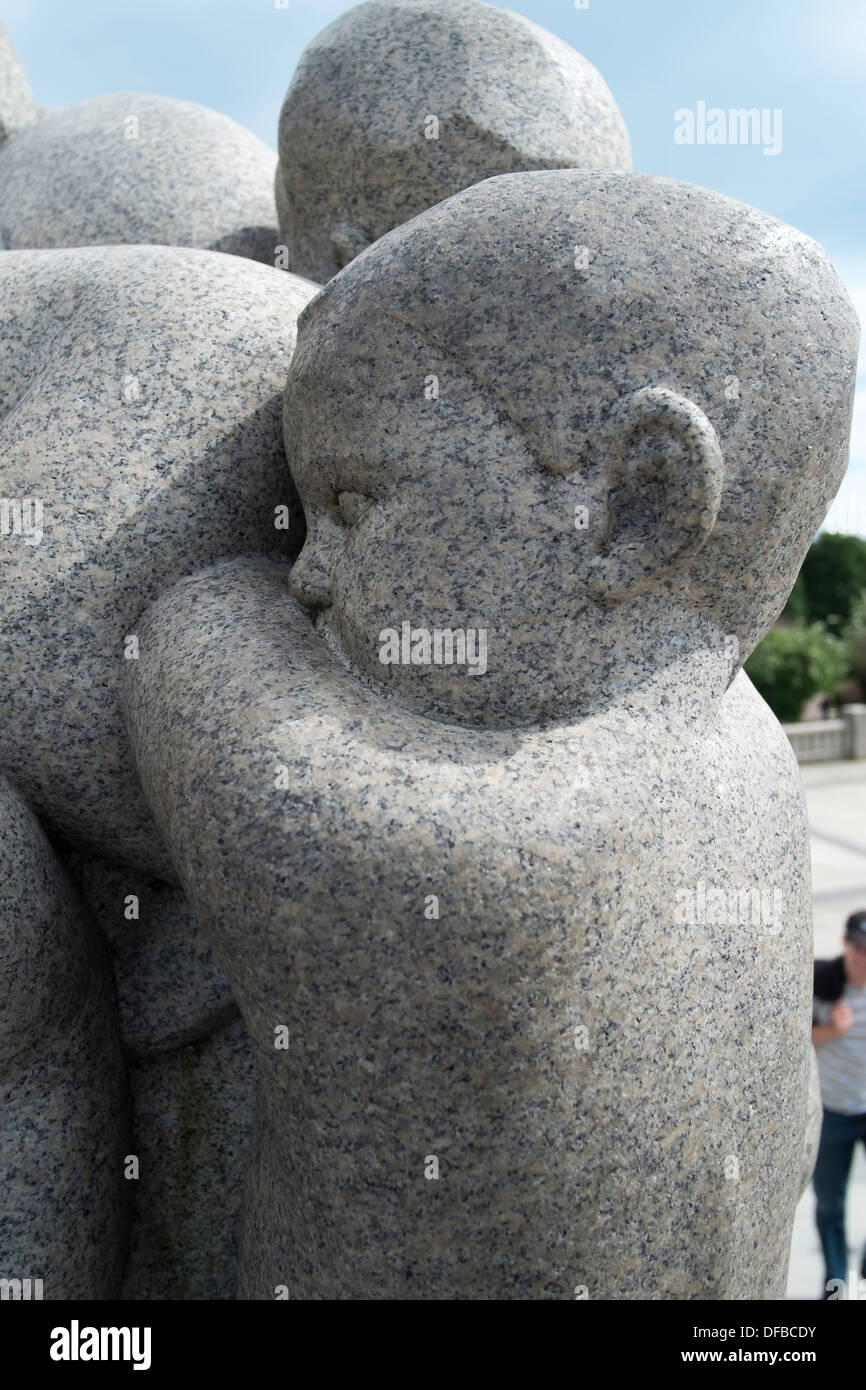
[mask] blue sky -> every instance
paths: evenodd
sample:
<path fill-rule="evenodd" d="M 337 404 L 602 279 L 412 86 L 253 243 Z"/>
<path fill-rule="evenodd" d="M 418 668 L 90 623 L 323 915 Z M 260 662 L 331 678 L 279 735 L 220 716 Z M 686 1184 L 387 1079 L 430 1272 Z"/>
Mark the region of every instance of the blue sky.
<path fill-rule="evenodd" d="M 693 0 L 593 0 L 582 10 L 571 0 L 519 0 L 509 6 L 569 41 L 598 67 L 616 97 L 630 130 L 636 169 L 698 182 L 757 206 L 801 228 L 823 244 L 839 270 L 866 326 L 866 0 L 730 0 L 722 5 Z M 351 6 L 339 0 L 288 0 L 288 8 L 278 8 L 278 0 L 147 0 L 133 5 L 101 0 L 2 0 L 1 15 L 41 105 L 60 107 L 109 91 L 150 91 L 194 100 L 229 114 L 274 146 L 279 108 L 302 49 L 320 28 Z M 781 111 L 781 152 L 765 156 L 760 145 L 676 143 L 674 113 L 681 108 L 695 110 L 699 101 L 709 108 L 751 107 Z M 830 522 L 840 529 L 866 532 L 866 369 L 861 367 L 851 465 Z"/>

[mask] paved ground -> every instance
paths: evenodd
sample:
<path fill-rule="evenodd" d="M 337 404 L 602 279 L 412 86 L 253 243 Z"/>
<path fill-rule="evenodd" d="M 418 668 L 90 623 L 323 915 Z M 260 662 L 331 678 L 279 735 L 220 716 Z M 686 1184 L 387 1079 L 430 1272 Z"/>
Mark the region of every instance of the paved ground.
<path fill-rule="evenodd" d="M 811 764 L 801 768 L 810 819 L 816 956 L 834 956 L 841 951 L 840 939 L 846 917 L 855 909 L 866 908 L 866 761 Z M 824 1272 L 814 1220 L 814 1195 L 810 1185 L 798 1208 L 793 1237 L 787 1297 L 795 1299 L 815 1299 L 820 1293 Z M 861 1146 L 857 1154 L 848 1193 L 848 1239 L 855 1247 L 849 1264 L 859 1266 L 858 1256 L 866 1239 L 866 1157 Z"/>

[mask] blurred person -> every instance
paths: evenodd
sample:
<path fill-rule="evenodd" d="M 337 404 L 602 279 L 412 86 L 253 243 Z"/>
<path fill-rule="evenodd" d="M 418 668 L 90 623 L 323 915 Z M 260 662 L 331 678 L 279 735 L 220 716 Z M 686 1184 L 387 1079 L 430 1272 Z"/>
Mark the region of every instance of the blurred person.
<path fill-rule="evenodd" d="M 820 1078 L 823 1115 L 819 1148 L 813 1179 L 816 1196 L 816 1221 L 826 1264 L 824 1298 L 829 1297 L 829 1286 L 833 1280 L 847 1280 L 847 1246 L 845 1230 L 845 1202 L 852 1157 L 858 1139 L 866 1145 L 866 910 L 849 915 L 843 939 L 843 954 L 831 960 L 815 960 L 812 1039 L 816 1049 Z M 860 1261 L 860 1277 L 866 1277 L 866 1248 Z"/>

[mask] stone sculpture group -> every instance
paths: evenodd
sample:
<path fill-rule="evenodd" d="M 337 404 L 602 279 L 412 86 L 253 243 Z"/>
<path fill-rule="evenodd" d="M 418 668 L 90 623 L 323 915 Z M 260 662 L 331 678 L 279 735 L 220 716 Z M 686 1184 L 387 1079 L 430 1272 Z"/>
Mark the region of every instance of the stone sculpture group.
<path fill-rule="evenodd" d="M 806 812 L 789 742 L 741 667 L 779 613 L 845 471 L 859 330 L 849 299 L 820 246 L 770 216 L 699 187 L 632 171 L 628 136 L 613 97 L 592 65 L 529 20 L 475 0 L 369 0 L 331 24 L 303 55 L 279 119 L 279 158 L 227 118 L 179 100 L 123 93 L 40 114 L 5 35 L 0 37 L 0 448 L 2 507 L 0 946 L 0 1276 L 42 1279 L 45 1298 L 206 1299 L 734 1299 L 783 1297 L 791 1224 L 817 1117 L 810 1059 L 811 910 Z M 782 916 L 751 909 L 774 894 Z"/>

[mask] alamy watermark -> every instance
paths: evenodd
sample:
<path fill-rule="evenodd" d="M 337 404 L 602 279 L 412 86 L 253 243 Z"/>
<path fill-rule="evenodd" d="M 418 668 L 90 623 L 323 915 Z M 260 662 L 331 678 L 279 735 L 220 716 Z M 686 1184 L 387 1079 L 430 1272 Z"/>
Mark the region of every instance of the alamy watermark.
<path fill-rule="evenodd" d="M 55 1361 L 118 1361 L 131 1362 L 133 1371 L 148 1370 L 151 1366 L 152 1328 L 136 1326 L 82 1326 L 77 1319 L 72 1319 L 69 1326 L 56 1326 L 51 1332 L 50 1358 Z"/>
<path fill-rule="evenodd" d="M 676 890 L 676 905 L 674 909 L 674 922 L 678 924 L 699 925 L 753 926 L 759 928 L 766 935 L 776 935 L 781 931 L 784 911 L 782 890 L 777 887 L 723 887 L 705 883 L 701 878 L 694 886 Z"/>
<path fill-rule="evenodd" d="M 689 108 L 678 108 L 674 114 L 674 142 L 686 145 L 746 145 L 763 146 L 762 154 L 774 156 L 782 151 L 782 110 L 778 108 L 727 108 L 707 107 L 706 101 L 698 101 L 694 111 Z"/>
<path fill-rule="evenodd" d="M 408 621 L 403 621 L 399 631 L 395 628 L 383 628 L 379 634 L 379 662 L 384 665 L 409 665 L 466 666 L 468 674 L 484 674 L 487 669 L 487 628 L 435 628 L 415 627 Z"/>
<path fill-rule="evenodd" d="M 866 1300 L 866 1278 L 861 1277 L 855 1267 L 849 1270 L 847 1282 L 839 1278 L 828 1280 L 825 1286 L 826 1301 L 851 1300 L 861 1301 Z"/>
<path fill-rule="evenodd" d="M 43 1278 L 37 1278 L 25 1277 L 23 1278 L 0 1278 L 0 1301 L 39 1301 L 43 1300 Z"/>
<path fill-rule="evenodd" d="M 0 539 L 10 536 L 21 536 L 25 544 L 33 546 L 38 545 L 43 537 L 43 500 L 38 498 L 24 498 L 20 499 L 0 498 Z"/>

